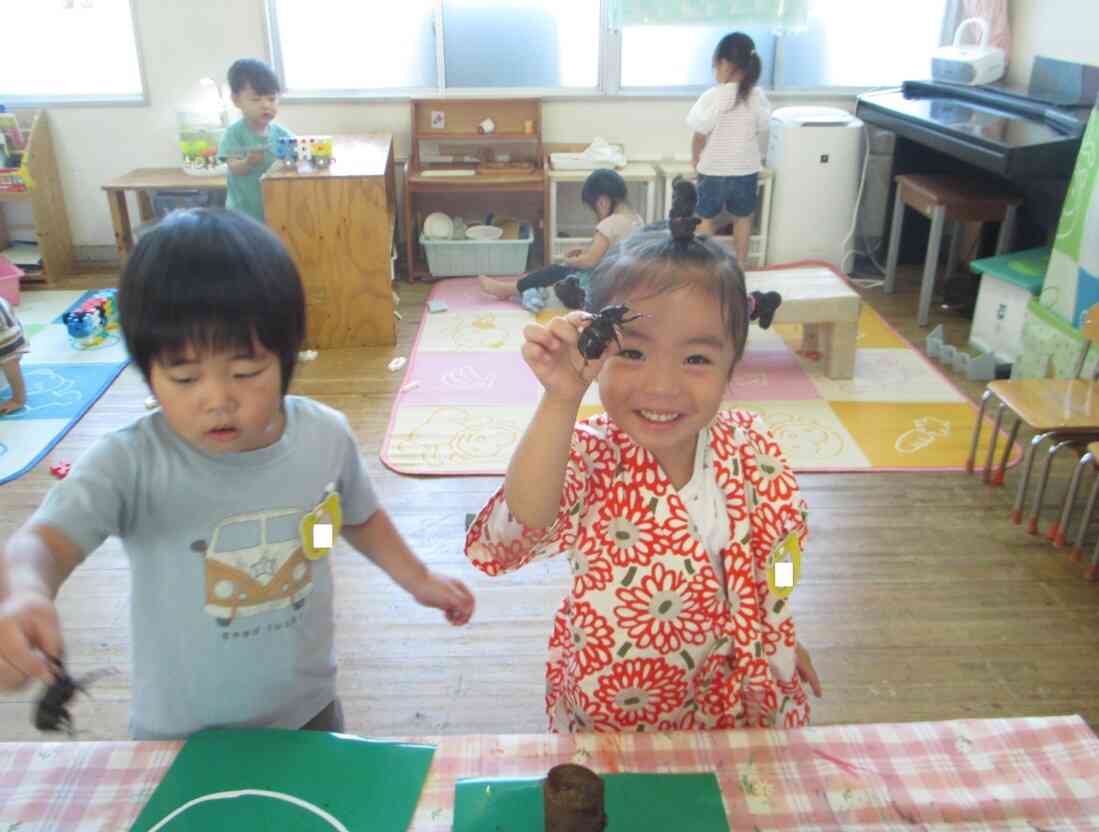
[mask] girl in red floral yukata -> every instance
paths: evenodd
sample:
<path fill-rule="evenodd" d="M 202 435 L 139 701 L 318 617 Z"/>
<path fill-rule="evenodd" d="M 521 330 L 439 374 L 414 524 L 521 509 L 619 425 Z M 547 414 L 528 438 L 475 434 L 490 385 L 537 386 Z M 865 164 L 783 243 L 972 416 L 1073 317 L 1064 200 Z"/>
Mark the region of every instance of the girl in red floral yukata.
<path fill-rule="evenodd" d="M 777 443 L 756 414 L 720 408 L 734 368 L 744 351 L 751 310 L 742 272 L 733 259 L 710 239 L 694 237 L 695 218 L 673 216 L 670 231 L 637 233 L 614 247 L 593 273 L 588 310 L 623 303 L 642 317 L 619 326 L 621 339 L 600 360 L 584 361 L 577 342 L 593 315 L 579 311 L 525 329 L 522 355 L 545 389 L 538 408 L 511 460 L 504 484 L 470 525 L 465 549 L 474 566 L 493 576 L 563 552 L 571 566 L 571 587 L 555 616 L 546 671 L 546 705 L 551 731 L 656 731 L 805 726 L 811 711 L 804 683 L 822 695 L 809 655 L 797 641 L 789 602 L 791 570 L 796 578 L 806 534 L 806 504 Z M 606 413 L 576 422 L 582 397 L 595 379 Z"/>

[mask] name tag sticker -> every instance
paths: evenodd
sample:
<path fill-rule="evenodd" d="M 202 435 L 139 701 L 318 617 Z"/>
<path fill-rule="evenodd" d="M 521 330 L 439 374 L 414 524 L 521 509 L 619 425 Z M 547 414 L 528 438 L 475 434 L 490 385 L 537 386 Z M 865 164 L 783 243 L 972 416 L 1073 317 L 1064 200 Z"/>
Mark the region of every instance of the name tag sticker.
<path fill-rule="evenodd" d="M 329 484 L 325 497 L 309 512 L 304 515 L 300 523 L 300 533 L 303 551 L 306 557 L 311 560 L 317 560 L 329 554 L 342 527 L 342 507 L 339 493 L 335 489 L 334 484 Z"/>
<path fill-rule="evenodd" d="M 767 576 L 768 586 L 771 593 L 779 598 L 786 598 L 792 593 L 800 579 L 801 559 L 801 550 L 796 532 L 791 532 L 775 549 L 768 561 Z"/>

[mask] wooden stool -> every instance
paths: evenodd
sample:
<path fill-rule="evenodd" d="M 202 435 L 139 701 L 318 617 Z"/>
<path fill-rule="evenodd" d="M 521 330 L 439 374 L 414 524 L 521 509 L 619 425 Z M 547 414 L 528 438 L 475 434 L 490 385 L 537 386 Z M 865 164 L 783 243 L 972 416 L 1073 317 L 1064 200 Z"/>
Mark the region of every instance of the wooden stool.
<path fill-rule="evenodd" d="M 1001 222 L 995 254 L 1003 254 L 1010 246 L 1018 207 L 1022 204 L 1022 197 L 982 180 L 949 175 L 926 175 L 904 174 L 896 177 L 896 190 L 886 273 L 883 290 L 886 294 L 894 292 L 897 261 L 905 206 L 911 207 L 931 220 L 931 228 L 919 299 L 918 324 L 926 327 L 935 280 L 944 224 L 948 220 L 957 223 Z M 959 233 L 957 228 L 952 237 L 948 260 L 947 275 L 951 275 L 957 266 Z"/>

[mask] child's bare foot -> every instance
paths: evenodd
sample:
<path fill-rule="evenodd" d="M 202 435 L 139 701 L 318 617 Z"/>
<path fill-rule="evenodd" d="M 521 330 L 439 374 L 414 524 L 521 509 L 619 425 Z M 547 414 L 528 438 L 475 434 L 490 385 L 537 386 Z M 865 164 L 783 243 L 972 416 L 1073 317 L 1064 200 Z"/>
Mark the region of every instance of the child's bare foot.
<path fill-rule="evenodd" d="M 21 400 L 10 399 L 0 402 L 0 416 L 2 416 L 17 412 L 21 410 L 25 407 L 25 402 Z"/>
<path fill-rule="evenodd" d="M 509 281 L 494 279 L 484 275 L 480 275 L 478 279 L 481 290 L 490 295 L 501 300 L 513 300 L 519 297 L 515 281 Z"/>

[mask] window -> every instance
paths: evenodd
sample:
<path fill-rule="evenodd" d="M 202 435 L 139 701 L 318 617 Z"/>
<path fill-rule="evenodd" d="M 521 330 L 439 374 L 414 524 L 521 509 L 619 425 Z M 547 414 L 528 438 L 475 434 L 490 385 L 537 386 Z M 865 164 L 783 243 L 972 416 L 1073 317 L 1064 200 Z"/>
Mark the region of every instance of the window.
<path fill-rule="evenodd" d="M 589 0 L 531 0 L 503 3 L 486 0 L 444 0 L 443 5 L 444 57 L 446 86 L 452 88 L 501 87 L 534 88 L 597 88 L 599 79 L 600 27 L 599 3 Z"/>
<path fill-rule="evenodd" d="M 624 27 L 621 36 L 621 89 L 630 91 L 653 90 L 664 88 L 693 88 L 709 86 L 714 83 L 712 60 L 713 51 L 720 39 L 730 31 L 731 27 L 723 25 L 638 25 Z M 765 86 L 771 86 L 770 72 L 774 64 L 776 36 L 764 27 L 741 27 L 755 42 L 763 64 L 761 83 Z"/>
<path fill-rule="evenodd" d="M 348 3 L 344 0 L 273 0 L 270 7 L 277 68 L 284 87 L 294 93 L 338 93 L 387 92 L 435 87 L 437 83 L 434 13 L 436 0 L 403 0 L 389 5 L 383 20 L 373 2 Z"/>
<path fill-rule="evenodd" d="M 907 79 L 928 77 L 931 51 L 939 45 L 946 0 L 882 0 L 872 3 L 862 0 L 808 0 L 808 28 L 802 31 L 775 32 L 769 26 L 746 26 L 740 23 L 692 25 L 625 25 L 621 31 L 619 89 L 625 92 L 665 92 L 697 90 L 713 83 L 712 54 L 720 38 L 732 30 L 744 31 L 754 39 L 763 64 L 761 82 L 765 87 L 782 90 L 893 85 Z"/>
<path fill-rule="evenodd" d="M 403 0 L 389 7 L 382 25 L 373 3 L 349 3 L 344 0 L 268 0 L 276 68 L 289 94 L 376 95 L 512 89 L 545 91 L 569 89 L 594 92 L 599 89 L 602 5 L 595 0 Z"/>
<path fill-rule="evenodd" d="M 0 0 L 0 20 L 4 21 L 5 36 L 0 47 L 0 100 L 10 104 L 47 103 L 68 100 L 143 100 L 144 94 L 131 4 L 129 0 Z"/>
<path fill-rule="evenodd" d="M 774 84 L 775 88 L 862 87 L 897 85 L 904 80 L 930 77 L 930 52 L 939 45 L 945 7 L 943 0 L 921 0 L 917 2 L 890 0 L 868 3 L 863 0 L 810 0 L 809 23 L 807 31 L 789 33 L 781 37 L 781 64 L 776 66 Z"/>
<path fill-rule="evenodd" d="M 763 63 L 762 86 L 780 90 L 882 86 L 929 75 L 930 51 L 939 44 L 946 0 L 802 0 L 808 8 L 808 28 L 778 32 L 769 25 L 746 25 L 742 22 L 624 26 L 619 30 L 606 28 L 609 0 L 399 0 L 387 6 L 384 24 L 379 21 L 376 3 L 345 0 L 267 0 L 276 68 L 289 94 L 368 96 L 456 93 L 601 94 L 694 94 L 713 83 L 711 57 L 721 36 L 738 28 L 752 36 Z"/>

